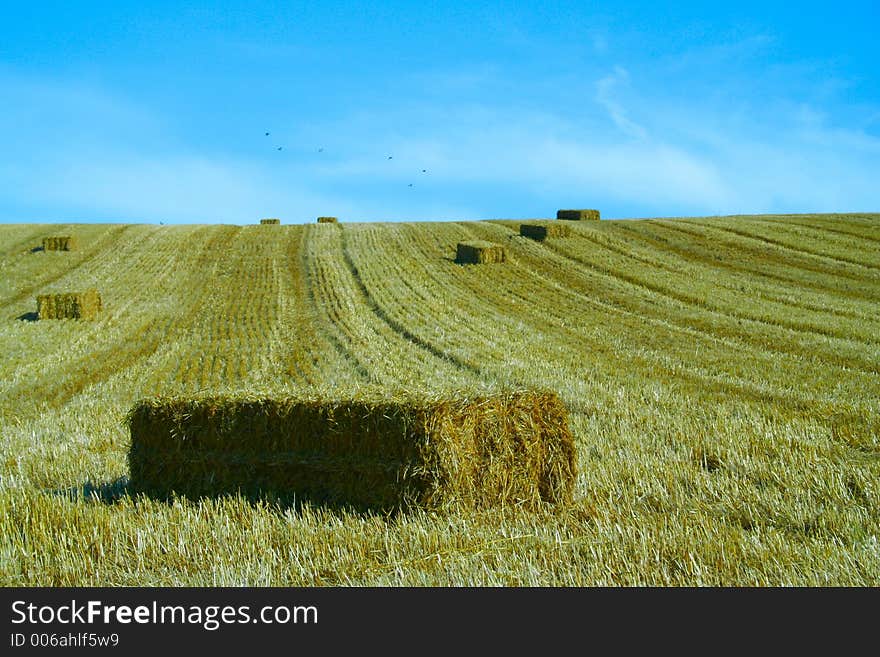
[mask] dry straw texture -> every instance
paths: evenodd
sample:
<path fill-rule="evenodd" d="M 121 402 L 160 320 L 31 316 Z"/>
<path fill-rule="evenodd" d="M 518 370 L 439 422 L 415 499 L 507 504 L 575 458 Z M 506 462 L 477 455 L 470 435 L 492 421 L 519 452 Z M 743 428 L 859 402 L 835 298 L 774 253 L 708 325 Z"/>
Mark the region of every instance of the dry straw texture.
<path fill-rule="evenodd" d="M 557 211 L 557 219 L 576 220 L 600 220 L 600 211 L 596 209 L 563 210 L 563 209 Z"/>
<path fill-rule="evenodd" d="M 320 223 L 337 223 L 338 221 L 337 217 L 327 216 L 322 216 L 317 218 L 317 222 Z"/>
<path fill-rule="evenodd" d="M 568 237 L 572 234 L 569 225 L 554 223 L 548 223 L 546 224 L 520 224 L 520 235 L 537 240 L 542 241 L 548 238 L 561 237 Z"/>
<path fill-rule="evenodd" d="M 82 292 L 41 295 L 37 295 L 37 313 L 39 319 L 93 319 L 102 308 L 102 301 L 100 295 L 96 289 L 92 288 Z"/>
<path fill-rule="evenodd" d="M 295 398 L 219 397 L 192 399 L 149 399 L 136 404 L 127 417 L 132 438 L 129 459 L 131 485 L 135 491 L 165 498 L 173 493 L 194 497 L 239 493 L 256 496 L 269 494 L 370 509 L 431 508 L 476 508 L 515 504 L 532 508 L 544 503 L 570 502 L 576 473 L 576 455 L 566 409 L 554 392 L 518 391 L 469 396 L 463 392 L 433 397 L 360 395 L 343 399 L 314 396 Z"/>
<path fill-rule="evenodd" d="M 503 263 L 507 261 L 507 256 L 505 248 L 503 246 L 486 241 L 471 241 L 469 242 L 461 242 L 457 244 L 456 262 L 462 264 Z"/>
<path fill-rule="evenodd" d="M 275 225 L 280 224 L 280 219 L 276 218 L 266 218 L 260 220 L 260 224 L 262 224 Z"/>
<path fill-rule="evenodd" d="M 45 237 L 42 241 L 42 247 L 44 251 L 68 251 L 77 249 L 79 245 L 76 236 L 54 236 L 52 237 Z"/>

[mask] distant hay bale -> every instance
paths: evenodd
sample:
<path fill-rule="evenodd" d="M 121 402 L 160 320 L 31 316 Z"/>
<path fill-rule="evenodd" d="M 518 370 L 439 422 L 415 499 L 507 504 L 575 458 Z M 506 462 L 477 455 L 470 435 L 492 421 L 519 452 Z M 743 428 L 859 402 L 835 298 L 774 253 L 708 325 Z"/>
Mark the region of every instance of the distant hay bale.
<path fill-rule="evenodd" d="M 265 218 L 260 220 L 260 224 L 267 225 L 276 225 L 280 224 L 280 219 L 276 218 Z"/>
<path fill-rule="evenodd" d="M 444 396 L 393 398 L 360 394 L 357 398 L 323 398 L 317 395 L 297 398 L 215 397 L 191 399 L 147 399 L 136 404 L 127 416 L 132 441 L 128 457 L 132 490 L 166 498 L 174 493 L 194 497 L 240 493 L 247 496 L 271 495 L 376 509 L 427 508 L 476 508 L 512 504 L 534 507 L 542 503 L 562 504 L 572 499 L 576 467 L 576 453 L 565 407 L 552 391 L 518 391 L 470 396 L 460 392 Z"/>
<path fill-rule="evenodd" d="M 540 224 L 520 224 L 520 235 L 540 241 L 555 237 L 562 238 L 571 236 L 571 231 L 570 226 L 564 224 L 554 223 L 544 223 Z"/>
<path fill-rule="evenodd" d="M 79 245 L 77 238 L 74 236 L 55 236 L 51 237 L 45 237 L 42 241 L 42 247 L 44 251 L 69 251 L 77 249 Z"/>
<path fill-rule="evenodd" d="M 581 209 L 577 210 L 557 210 L 557 219 L 574 220 L 600 220 L 600 212 L 596 209 Z"/>
<path fill-rule="evenodd" d="M 320 216 L 322 217 L 317 217 L 317 223 L 335 223 L 339 222 L 337 217 L 327 216 Z"/>
<path fill-rule="evenodd" d="M 102 308 L 102 301 L 100 295 L 96 289 L 92 288 L 82 292 L 40 295 L 37 296 L 37 315 L 39 319 L 93 319 Z"/>
<path fill-rule="evenodd" d="M 507 261 L 507 256 L 505 248 L 501 245 L 486 241 L 470 241 L 457 243 L 456 262 L 462 264 L 472 264 L 503 263 Z"/>

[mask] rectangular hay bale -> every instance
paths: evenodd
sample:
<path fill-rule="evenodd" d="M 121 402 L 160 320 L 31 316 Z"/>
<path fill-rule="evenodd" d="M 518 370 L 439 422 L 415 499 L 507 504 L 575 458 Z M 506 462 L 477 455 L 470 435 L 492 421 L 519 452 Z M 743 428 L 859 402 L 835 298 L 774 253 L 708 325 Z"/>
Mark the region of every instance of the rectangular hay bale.
<path fill-rule="evenodd" d="M 600 212 L 596 209 L 563 210 L 561 209 L 557 211 L 557 219 L 574 220 L 600 220 Z"/>
<path fill-rule="evenodd" d="M 141 400 L 127 416 L 132 440 L 129 453 L 130 483 L 133 490 L 164 498 L 176 494 L 193 497 L 240 493 L 249 496 L 273 495 L 373 509 L 428 508 L 475 508 L 511 504 L 534 507 L 543 503 L 564 504 L 572 499 L 577 457 L 565 407 L 554 393 L 546 391 L 516 391 L 470 396 L 462 392 L 435 396 L 330 398 L 315 396 L 294 398 L 222 397 Z"/>
<path fill-rule="evenodd" d="M 43 238 L 42 243 L 42 247 L 44 251 L 69 251 L 77 249 L 79 245 L 76 236 L 53 236 Z"/>
<path fill-rule="evenodd" d="M 507 261 L 507 254 L 505 248 L 501 245 L 486 241 L 476 240 L 478 241 L 461 242 L 457 244 L 456 262 L 460 264 L 472 264 L 503 263 Z"/>
<path fill-rule="evenodd" d="M 97 289 L 91 288 L 83 292 L 37 295 L 37 319 L 93 319 L 102 308 L 102 301 Z"/>
<path fill-rule="evenodd" d="M 339 222 L 337 217 L 327 216 L 320 216 L 322 217 L 317 217 L 317 223 L 335 223 Z"/>
<path fill-rule="evenodd" d="M 571 236 L 571 231 L 570 226 L 564 224 L 554 223 L 544 223 L 540 224 L 520 224 L 520 235 L 543 242 L 546 238 L 558 237 L 562 238 Z"/>
<path fill-rule="evenodd" d="M 263 225 L 276 225 L 280 224 L 280 219 L 276 218 L 265 218 L 260 220 L 260 224 Z"/>

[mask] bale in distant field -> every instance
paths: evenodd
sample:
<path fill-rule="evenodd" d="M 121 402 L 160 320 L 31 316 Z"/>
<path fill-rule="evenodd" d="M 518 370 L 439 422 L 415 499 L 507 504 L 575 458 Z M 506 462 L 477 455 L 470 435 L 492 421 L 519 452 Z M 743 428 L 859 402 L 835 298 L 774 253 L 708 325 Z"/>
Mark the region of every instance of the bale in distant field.
<path fill-rule="evenodd" d="M 469 242 L 461 242 L 457 244 L 456 262 L 460 264 L 474 264 L 497 263 L 503 263 L 507 261 L 507 256 L 505 248 L 503 246 L 486 241 L 471 241 Z"/>
<path fill-rule="evenodd" d="M 600 220 L 600 212 L 596 209 L 581 209 L 577 210 L 557 210 L 557 219 L 576 220 Z"/>
<path fill-rule="evenodd" d="M 102 301 L 100 295 L 96 289 L 92 288 L 82 292 L 40 295 L 37 296 L 37 315 L 39 319 L 92 319 L 102 308 Z"/>
<path fill-rule="evenodd" d="M 280 219 L 276 218 L 265 218 L 260 220 L 260 224 L 269 225 L 275 225 L 280 224 Z"/>
<path fill-rule="evenodd" d="M 537 240 L 542 241 L 548 238 L 557 237 L 563 238 L 571 236 L 571 230 L 568 225 L 555 223 L 550 223 L 546 224 L 520 224 L 520 235 Z"/>
<path fill-rule="evenodd" d="M 54 236 L 52 237 L 45 237 L 42 241 L 42 247 L 44 251 L 69 251 L 77 249 L 79 245 L 76 236 Z"/>
<path fill-rule="evenodd" d="M 552 391 L 518 391 L 470 396 L 463 392 L 431 397 L 410 395 L 405 398 L 361 395 L 356 398 L 325 398 L 318 396 L 295 398 L 216 397 L 192 399 L 154 399 L 138 402 L 127 416 L 132 441 L 129 453 L 130 483 L 134 491 L 167 498 L 173 493 L 194 497 L 238 493 L 257 497 L 266 494 L 372 509 L 431 508 L 475 508 L 514 504 L 534 507 L 542 503 L 564 503 L 571 500 L 576 472 L 576 455 L 565 407 Z"/>
<path fill-rule="evenodd" d="M 337 217 L 327 216 L 320 216 L 322 217 L 317 217 L 317 222 L 320 223 L 335 223 L 339 222 Z"/>

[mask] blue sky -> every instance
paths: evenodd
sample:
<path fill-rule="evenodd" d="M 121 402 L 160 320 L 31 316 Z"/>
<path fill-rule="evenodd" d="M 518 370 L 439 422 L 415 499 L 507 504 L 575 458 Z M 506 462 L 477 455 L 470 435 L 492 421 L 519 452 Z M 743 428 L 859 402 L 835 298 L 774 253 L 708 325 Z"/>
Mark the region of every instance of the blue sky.
<path fill-rule="evenodd" d="M 313 222 L 317 215 L 335 215 L 346 221 L 445 220 L 555 216 L 557 208 L 598 207 L 606 218 L 761 213 L 880 211 L 880 6 L 877 2 L 801 3 L 508 2 L 504 3 L 376 2 L 116 2 L 0 2 L 0 222 L 108 221 L 186 223 L 252 223 L 262 217 L 280 217 L 284 223 Z"/>

